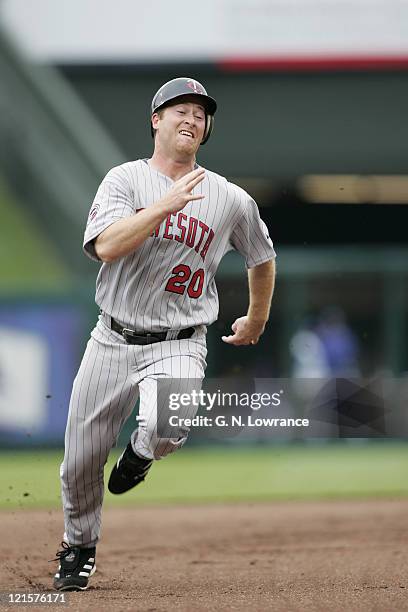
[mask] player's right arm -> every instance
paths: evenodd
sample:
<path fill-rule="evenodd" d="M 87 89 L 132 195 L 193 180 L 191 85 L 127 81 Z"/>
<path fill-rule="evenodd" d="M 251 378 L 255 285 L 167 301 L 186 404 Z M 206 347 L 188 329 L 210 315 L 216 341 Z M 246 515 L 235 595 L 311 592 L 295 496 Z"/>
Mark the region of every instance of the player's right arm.
<path fill-rule="evenodd" d="M 110 263 L 129 254 L 138 248 L 166 218 L 169 214 L 178 212 L 184 208 L 189 201 L 202 199 L 204 196 L 200 194 L 192 195 L 192 190 L 204 179 L 205 171 L 202 167 L 188 173 L 176 181 L 163 197 L 148 208 L 140 210 L 134 215 L 120 219 L 113 223 L 99 234 L 95 240 L 94 246 L 97 257 L 105 263 Z"/>

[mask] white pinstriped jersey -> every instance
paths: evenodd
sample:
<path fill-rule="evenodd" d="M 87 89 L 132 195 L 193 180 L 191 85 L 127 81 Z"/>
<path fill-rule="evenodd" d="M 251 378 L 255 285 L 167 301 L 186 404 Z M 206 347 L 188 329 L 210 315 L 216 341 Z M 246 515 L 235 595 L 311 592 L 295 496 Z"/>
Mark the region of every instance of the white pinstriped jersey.
<path fill-rule="evenodd" d="M 169 329 L 180 329 L 201 324 L 208 325 L 215 321 L 218 315 L 218 297 L 215 281 L 215 274 L 222 257 L 233 248 L 244 256 L 248 269 L 275 258 L 275 252 L 265 224 L 260 218 L 257 205 L 245 191 L 214 172 L 206 170 L 205 178 L 192 192 L 206 195 L 203 199 L 189 202 L 180 212 L 169 215 L 144 243 L 130 254 L 111 263 L 103 263 L 97 279 L 96 302 L 103 311 L 123 324 L 139 331 L 161 331 Z M 93 240 L 106 228 L 119 219 L 133 215 L 138 211 L 151 206 L 166 194 L 173 183 L 172 179 L 152 168 L 146 159 L 126 163 L 109 171 L 100 185 L 90 211 L 84 237 L 84 249 L 88 256 L 97 261 Z"/>

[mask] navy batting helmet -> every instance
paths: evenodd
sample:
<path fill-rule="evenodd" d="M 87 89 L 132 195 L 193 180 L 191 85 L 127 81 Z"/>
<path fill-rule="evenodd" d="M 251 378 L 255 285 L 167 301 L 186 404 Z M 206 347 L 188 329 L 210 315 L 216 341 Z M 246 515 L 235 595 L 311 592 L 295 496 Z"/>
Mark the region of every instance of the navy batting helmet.
<path fill-rule="evenodd" d="M 217 107 L 216 101 L 208 95 L 203 85 L 194 79 L 186 77 L 180 77 L 169 81 L 162 85 L 153 98 L 151 105 L 151 115 L 174 102 L 180 97 L 188 95 L 193 95 L 197 97 L 205 109 L 206 115 L 206 125 L 204 135 L 201 144 L 204 144 L 208 139 L 213 129 L 214 117 Z M 154 135 L 154 131 L 151 124 L 152 137 Z"/>

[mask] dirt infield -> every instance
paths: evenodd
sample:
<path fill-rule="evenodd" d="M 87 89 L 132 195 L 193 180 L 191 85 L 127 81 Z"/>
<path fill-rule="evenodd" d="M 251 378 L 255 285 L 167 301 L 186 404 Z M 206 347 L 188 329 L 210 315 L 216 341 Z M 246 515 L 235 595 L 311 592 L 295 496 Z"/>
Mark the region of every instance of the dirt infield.
<path fill-rule="evenodd" d="M 408 610 L 408 501 L 325 502 L 290 502 L 179 507 L 157 507 L 126 509 L 105 509 L 103 536 L 97 551 L 97 571 L 87 592 L 69 594 L 69 606 L 46 605 L 46 609 L 99 610 L 113 612 L 136 610 L 147 612 L 170 610 L 197 611 L 273 610 L 282 611 L 384 611 Z M 46 563 L 55 556 L 62 529 L 61 513 L 57 512 L 17 511 L 0 513 L 0 591 L 48 592 L 55 563 Z"/>

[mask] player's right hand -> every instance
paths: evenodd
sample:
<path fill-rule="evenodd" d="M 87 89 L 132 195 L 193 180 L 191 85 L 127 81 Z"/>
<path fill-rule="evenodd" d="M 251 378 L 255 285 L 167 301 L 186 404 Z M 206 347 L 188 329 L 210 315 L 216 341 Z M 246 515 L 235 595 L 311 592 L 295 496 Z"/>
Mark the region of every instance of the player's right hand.
<path fill-rule="evenodd" d="M 244 345 L 253 345 L 258 343 L 260 337 L 264 331 L 265 327 L 265 321 L 255 321 L 246 315 L 235 320 L 231 327 L 233 334 L 228 336 L 222 336 L 222 339 L 225 343 L 237 346 Z"/>
<path fill-rule="evenodd" d="M 188 173 L 173 183 L 173 185 L 161 200 L 161 202 L 167 214 L 175 213 L 183 209 L 189 201 L 199 200 L 205 197 L 203 194 L 192 194 L 192 190 L 205 178 L 205 168 L 198 168 Z"/>

